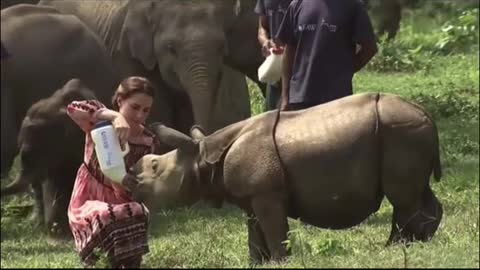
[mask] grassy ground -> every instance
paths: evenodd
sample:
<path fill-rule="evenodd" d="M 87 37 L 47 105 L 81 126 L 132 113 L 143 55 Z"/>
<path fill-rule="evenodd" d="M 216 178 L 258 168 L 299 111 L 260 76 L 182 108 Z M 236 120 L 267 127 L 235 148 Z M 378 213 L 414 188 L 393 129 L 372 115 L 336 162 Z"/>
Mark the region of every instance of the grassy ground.
<path fill-rule="evenodd" d="M 412 99 L 427 107 L 438 121 L 444 176 L 440 182 L 432 182 L 433 189 L 444 206 L 444 216 L 439 229 L 431 242 L 415 244 L 409 248 L 399 245 L 388 247 L 384 246 L 390 232 L 392 208 L 386 199 L 377 213 L 358 226 L 347 230 L 335 231 L 320 229 L 302 224 L 295 220 L 290 220 L 291 233 L 289 238 L 293 253 L 287 262 L 280 264 L 264 264 L 256 267 L 277 267 L 350 268 L 363 267 L 422 268 L 479 267 L 479 124 L 478 117 L 479 95 L 479 56 L 475 49 L 448 54 L 430 55 L 428 51 L 413 58 L 420 61 L 428 57 L 430 67 L 407 71 L 381 72 L 370 66 L 356 75 L 354 83 L 355 92 L 377 91 L 395 93 Z M 145 258 L 143 267 L 187 267 L 192 268 L 215 267 L 248 267 L 247 231 L 244 214 L 235 208 L 228 206 L 220 210 L 206 209 L 181 209 L 153 214 L 154 220 L 150 232 L 150 252 Z M 2 238 L 1 247 L 1 268 L 82 267 L 74 250 L 73 241 L 57 242 L 49 240 L 41 229 L 35 229 L 26 216 L 31 200 L 28 195 L 2 200 L 1 227 Z M 429 32 L 422 27 L 416 32 L 410 27 L 416 23 L 412 17 L 407 17 L 398 39 L 419 38 L 415 34 L 421 33 L 428 38 Z M 261 113 L 263 106 L 263 99 L 255 86 L 251 85 L 250 89 L 253 114 Z M 431 36 L 438 35 L 435 29 L 440 28 L 438 16 L 429 21 Z"/>

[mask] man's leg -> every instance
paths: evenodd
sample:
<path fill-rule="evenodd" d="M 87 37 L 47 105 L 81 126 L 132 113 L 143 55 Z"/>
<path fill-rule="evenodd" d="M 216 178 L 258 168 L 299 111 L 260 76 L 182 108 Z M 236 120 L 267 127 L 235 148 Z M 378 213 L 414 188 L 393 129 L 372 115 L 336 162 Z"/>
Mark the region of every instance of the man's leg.
<path fill-rule="evenodd" d="M 280 99 L 281 95 L 281 83 L 279 82 L 272 85 L 267 85 L 265 111 L 274 110 L 278 108 L 279 106 Z"/>

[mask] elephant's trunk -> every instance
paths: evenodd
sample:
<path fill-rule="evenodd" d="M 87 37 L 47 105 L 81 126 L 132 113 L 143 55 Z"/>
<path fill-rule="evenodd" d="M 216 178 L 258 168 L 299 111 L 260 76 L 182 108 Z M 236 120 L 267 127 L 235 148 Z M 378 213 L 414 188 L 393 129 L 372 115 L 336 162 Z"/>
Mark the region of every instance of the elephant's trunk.
<path fill-rule="evenodd" d="M 1 189 L 1 196 L 8 196 L 27 191 L 30 184 L 32 183 L 36 180 L 34 174 L 26 172 L 22 169 L 17 176 L 14 181 L 4 188 Z"/>
<path fill-rule="evenodd" d="M 201 74 L 202 72 L 199 68 L 192 73 L 192 82 L 193 86 L 190 93 L 194 115 L 194 119 L 195 123 L 203 127 L 210 132 L 210 120 L 212 116 L 213 108 L 215 104 L 216 91 L 215 86 L 208 82 L 208 78 Z"/>
<path fill-rule="evenodd" d="M 217 91 L 219 84 L 219 80 L 221 73 L 221 56 L 215 55 L 211 48 L 207 48 L 197 44 L 197 47 L 188 51 L 193 52 L 198 52 L 190 54 L 190 58 L 186 67 L 186 76 L 183 80 L 188 90 L 192 105 L 195 124 L 200 125 L 208 132 L 211 132 L 211 121 L 217 95 Z"/>

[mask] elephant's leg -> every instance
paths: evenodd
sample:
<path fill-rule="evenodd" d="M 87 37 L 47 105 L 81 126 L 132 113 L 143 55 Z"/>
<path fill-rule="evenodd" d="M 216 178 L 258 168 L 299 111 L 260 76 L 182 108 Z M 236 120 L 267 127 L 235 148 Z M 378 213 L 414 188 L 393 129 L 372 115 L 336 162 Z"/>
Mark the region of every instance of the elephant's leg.
<path fill-rule="evenodd" d="M 66 181 L 74 181 L 74 176 L 70 176 L 73 178 L 60 178 L 58 176 L 50 176 L 48 180 L 44 184 L 43 189 L 44 193 L 43 193 L 45 213 L 45 223 L 49 232 L 50 236 L 59 237 L 67 237 L 71 236 L 68 225 L 68 218 L 67 214 L 69 201 L 72 190 L 68 190 L 66 187 L 60 185 L 67 185 Z M 64 183 L 58 180 L 62 179 Z"/>
<path fill-rule="evenodd" d="M 265 238 L 271 257 L 274 261 L 278 261 L 288 256 L 288 253 L 284 241 L 287 240 L 287 235 L 289 228 L 285 203 L 282 194 L 273 193 L 259 195 L 253 198 L 251 204 L 254 213 L 257 217 L 261 228 L 264 233 Z"/>
<path fill-rule="evenodd" d="M 45 220 L 44 204 L 43 197 L 42 183 L 38 182 L 34 182 L 36 183 L 32 183 L 32 186 L 34 198 L 34 207 L 33 212 L 31 216 L 31 220 L 35 222 L 37 226 L 41 226 L 44 224 Z"/>
<path fill-rule="evenodd" d="M 2 89 L 1 98 L 1 171 L 0 173 L 2 178 L 7 176 L 10 169 L 18 152 L 17 141 L 18 131 L 16 123 L 16 115 L 14 111 L 13 101 L 11 89 L 2 84 L 1 91 Z"/>
<path fill-rule="evenodd" d="M 250 257 L 252 264 L 261 263 L 265 261 L 270 259 L 270 254 L 266 243 L 264 234 L 256 216 L 252 214 L 249 214 L 247 223 L 248 229 L 248 241 Z"/>
<path fill-rule="evenodd" d="M 382 1 L 381 8 L 382 13 L 381 18 L 379 23 L 378 36 L 381 36 L 386 33 L 388 34 L 388 39 L 393 39 L 396 35 L 400 27 L 401 15 L 402 9 L 402 5 L 401 1 L 397 0 L 393 0 L 391 1 Z"/>
<path fill-rule="evenodd" d="M 68 223 L 68 207 L 72 193 L 75 180 L 76 170 L 77 172 L 76 166 L 72 166 L 77 162 L 72 162 L 72 165 L 63 165 L 62 169 L 56 170 L 49 175 L 49 179 L 44 186 L 44 193 L 47 197 L 46 200 L 49 205 L 45 204 L 45 212 L 49 214 L 46 214 L 45 222 L 52 236 L 63 238 L 67 238 L 72 237 Z"/>

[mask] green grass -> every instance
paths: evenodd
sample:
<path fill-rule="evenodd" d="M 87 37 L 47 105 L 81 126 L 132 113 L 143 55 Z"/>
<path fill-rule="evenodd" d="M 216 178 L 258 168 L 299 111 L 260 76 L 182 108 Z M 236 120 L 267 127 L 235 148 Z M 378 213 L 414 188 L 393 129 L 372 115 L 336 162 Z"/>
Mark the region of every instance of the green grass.
<path fill-rule="evenodd" d="M 371 91 L 388 92 L 405 96 L 425 106 L 434 114 L 440 134 L 441 152 L 444 176 L 440 182 L 432 182 L 432 187 L 444 208 L 444 217 L 434 238 L 429 243 L 417 243 L 408 248 L 402 245 L 384 246 L 390 232 L 392 207 L 385 199 L 380 210 L 360 225 L 347 230 L 336 231 L 321 229 L 305 225 L 296 220 L 289 220 L 291 233 L 289 238 L 293 253 L 287 261 L 280 264 L 268 263 L 257 267 L 358 268 L 384 268 L 434 268 L 479 268 L 479 122 L 478 117 L 479 95 L 479 54 L 473 51 L 431 55 L 431 68 L 394 72 L 386 72 L 369 69 L 362 70 L 354 77 L 354 88 L 357 93 Z M 150 229 L 150 253 L 145 256 L 143 267 L 153 268 L 160 267 L 185 268 L 224 267 L 241 268 L 248 267 L 247 229 L 245 215 L 239 210 L 230 205 L 220 209 L 179 209 L 153 214 L 154 220 Z M 47 267 L 62 268 L 69 267 L 82 268 L 75 250 L 73 241 L 59 242 L 49 240 L 43 230 L 34 228 L 26 216 L 32 202 L 28 195 L 2 199 L 1 228 L 1 268 L 42 268 Z M 418 21 L 427 21 L 431 27 L 441 25 L 438 16 L 430 20 L 426 16 L 415 20 L 406 16 L 404 30 L 413 31 L 418 40 L 421 34 L 426 41 L 437 33 L 421 27 L 407 28 Z M 250 83 L 252 111 L 254 115 L 263 111 L 263 99 L 257 87 Z M 15 175 L 18 165 L 10 175 Z"/>

